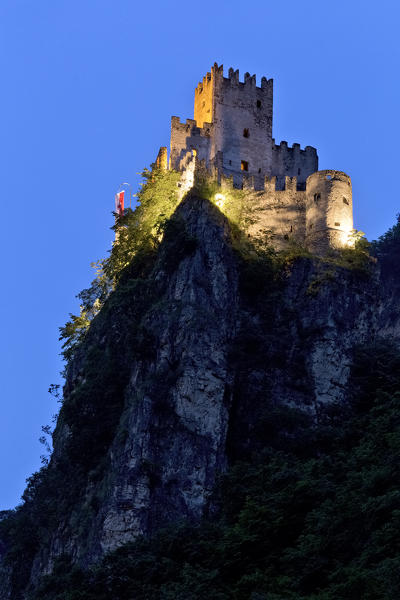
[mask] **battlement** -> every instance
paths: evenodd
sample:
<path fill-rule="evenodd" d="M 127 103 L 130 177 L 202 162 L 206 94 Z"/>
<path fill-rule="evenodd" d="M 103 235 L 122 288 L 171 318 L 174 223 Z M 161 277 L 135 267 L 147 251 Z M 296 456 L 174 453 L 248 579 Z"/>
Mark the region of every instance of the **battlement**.
<path fill-rule="evenodd" d="M 303 149 L 301 147 L 299 143 L 293 143 L 293 145 L 289 146 L 287 141 L 281 141 L 280 144 L 276 144 L 274 137 L 272 140 L 272 147 L 273 151 L 290 152 L 295 152 L 306 153 L 312 155 L 316 155 L 317 153 L 316 148 L 308 145 Z"/>
<path fill-rule="evenodd" d="M 272 171 L 281 181 L 286 176 L 296 176 L 298 179 L 298 185 L 299 189 L 304 188 L 307 177 L 318 170 L 318 157 L 316 149 L 311 146 L 306 146 L 303 150 L 297 142 L 290 147 L 286 141 L 282 141 L 278 146 L 272 138 Z"/>
<path fill-rule="evenodd" d="M 202 127 L 198 127 L 195 119 L 186 119 L 186 123 L 181 123 L 179 117 L 173 116 L 171 119 L 171 145 L 170 162 L 171 168 L 179 170 L 182 159 L 187 151 L 191 151 L 195 150 L 198 155 L 199 159 L 203 159 L 210 160 L 211 148 L 210 148 L 213 135 L 214 125 L 209 122 L 204 122 Z"/>
<path fill-rule="evenodd" d="M 244 74 L 243 83 L 239 78 L 239 70 L 234 70 L 231 66 L 228 71 L 228 77 L 224 77 L 224 70 L 223 65 L 219 66 L 216 62 L 211 69 L 211 72 L 208 72 L 198 84 L 195 89 L 195 94 L 201 94 L 211 85 L 213 80 L 222 80 L 226 82 L 229 82 L 234 85 L 240 85 L 244 86 L 247 85 L 251 87 L 255 87 L 259 90 L 263 90 L 269 88 L 273 83 L 273 78 L 267 79 L 265 76 L 261 77 L 261 86 L 256 86 L 256 74 L 250 75 L 249 71 Z"/>
<path fill-rule="evenodd" d="M 245 73 L 243 82 L 240 81 L 239 76 L 239 70 L 234 70 L 233 68 L 229 68 L 228 75 L 227 79 L 224 76 L 224 83 L 228 83 L 233 86 L 246 86 L 253 87 L 260 91 L 263 90 L 268 91 L 272 88 L 273 84 L 273 79 L 267 79 L 264 75 L 261 79 L 261 86 L 256 86 L 256 74 L 252 75 L 248 72 Z"/>
<path fill-rule="evenodd" d="M 214 178 L 223 189 L 241 189 L 259 194 L 264 192 L 268 193 L 273 192 L 305 192 L 305 185 L 294 176 L 286 176 L 282 179 L 275 176 L 269 176 L 259 177 L 242 172 L 239 183 L 237 176 L 229 175 L 225 172 L 222 166 L 223 162 L 223 154 L 220 152 L 213 163 L 206 164 L 205 159 L 200 159 L 196 155 L 191 155 L 190 160 L 195 160 L 196 164 L 196 174 L 202 178 L 207 177 Z"/>
<path fill-rule="evenodd" d="M 184 133 L 187 135 L 194 136 L 198 135 L 207 137 L 211 135 L 213 124 L 209 122 L 204 122 L 202 127 L 197 127 L 197 121 L 193 119 L 186 119 L 185 123 L 181 122 L 179 117 L 173 116 L 171 118 L 171 130 L 176 130 L 174 131 Z"/>

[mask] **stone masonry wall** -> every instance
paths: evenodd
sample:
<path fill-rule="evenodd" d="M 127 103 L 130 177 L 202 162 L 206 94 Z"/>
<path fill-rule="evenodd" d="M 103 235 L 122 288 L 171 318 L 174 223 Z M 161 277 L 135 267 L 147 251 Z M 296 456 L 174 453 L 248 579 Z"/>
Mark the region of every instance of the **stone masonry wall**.
<path fill-rule="evenodd" d="M 228 175 L 232 174 L 236 180 L 243 170 L 255 176 L 259 175 L 263 176 L 271 174 L 272 156 L 272 122 L 273 100 L 273 79 L 262 78 L 261 87 L 256 87 L 256 75 L 245 74 L 243 83 L 239 81 L 239 72 L 230 69 L 228 78 L 224 78 L 222 72 L 218 71 L 215 80 L 214 116 L 213 120 L 214 126 L 215 148 L 222 152 L 224 157 L 223 168 Z"/>
<path fill-rule="evenodd" d="M 311 251 L 322 252 L 329 247 L 339 247 L 347 244 L 349 240 L 349 235 L 353 229 L 352 187 L 350 177 L 343 172 L 331 170 L 317 171 L 308 177 L 306 185 L 307 192 L 306 197 L 306 242 Z"/>
<path fill-rule="evenodd" d="M 288 146 L 287 142 L 283 141 L 277 146 L 273 139 L 272 150 L 272 174 L 277 176 L 278 181 L 277 185 L 282 190 L 284 186 L 285 176 L 297 177 L 297 182 L 299 189 L 305 189 L 305 184 L 307 177 L 318 170 L 318 157 L 316 149 L 310 146 L 306 146 L 304 150 L 300 148 L 300 144 L 295 143 L 292 147 Z"/>
<path fill-rule="evenodd" d="M 210 123 L 205 123 L 203 128 L 196 127 L 196 121 L 187 118 L 186 123 L 181 123 L 179 117 L 173 116 L 171 119 L 171 140 L 170 165 L 172 169 L 180 170 L 180 163 L 182 158 L 186 155 L 187 151 L 196 150 L 197 156 L 199 160 L 205 160 L 208 167 L 210 163 L 210 152 L 211 138 L 213 134 L 214 125 Z"/>

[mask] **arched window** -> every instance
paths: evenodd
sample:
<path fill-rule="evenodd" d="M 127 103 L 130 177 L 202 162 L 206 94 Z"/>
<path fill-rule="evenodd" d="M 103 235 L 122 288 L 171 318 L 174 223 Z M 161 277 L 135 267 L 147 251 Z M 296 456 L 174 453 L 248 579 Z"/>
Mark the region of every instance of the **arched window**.
<path fill-rule="evenodd" d="M 243 131 L 243 137 L 248 138 L 249 138 L 249 129 L 247 128 L 246 127 Z"/>

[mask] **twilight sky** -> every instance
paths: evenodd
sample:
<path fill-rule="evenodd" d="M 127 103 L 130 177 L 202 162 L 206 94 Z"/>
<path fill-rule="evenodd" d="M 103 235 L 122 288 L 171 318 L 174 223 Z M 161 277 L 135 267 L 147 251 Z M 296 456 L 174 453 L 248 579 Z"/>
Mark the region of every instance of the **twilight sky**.
<path fill-rule="evenodd" d="M 0 363 L 0 511 L 17 505 L 27 477 L 40 467 L 40 426 L 49 423 L 58 406 L 46 392 L 51 383 L 62 383 L 58 327 L 66 322 L 69 313 L 79 311 L 75 295 L 94 278 L 89 263 L 106 255 L 110 245 L 114 194 L 123 180 L 138 188 L 139 172 L 154 160 L 160 145 L 169 145 L 170 116 L 193 117 L 194 87 L 214 62 L 240 69 L 240 81 L 246 71 L 257 74 L 257 86 L 262 75 L 274 78 L 274 136 L 277 142 L 284 140 L 317 147 L 321 169 L 329 168 L 346 171 L 352 178 L 355 226 L 373 240 L 393 225 L 400 208 L 397 188 L 400 96 L 398 31 L 400 4 L 395 0 L 338 0 L 327 2 L 319 0 L 226 0 L 192 2 L 155 0 L 145 3 L 128 0 L 0 0 L 0 60 L 3 88 L 0 98 L 1 130 L 0 157 L 2 210 L 0 255 L 2 282 L 0 312 L 2 337 Z"/>

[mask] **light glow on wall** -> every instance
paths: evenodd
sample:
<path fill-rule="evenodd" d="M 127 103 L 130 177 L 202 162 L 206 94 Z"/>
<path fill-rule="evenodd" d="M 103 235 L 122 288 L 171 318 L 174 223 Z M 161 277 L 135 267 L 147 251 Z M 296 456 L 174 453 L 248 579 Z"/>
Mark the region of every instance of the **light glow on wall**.
<path fill-rule="evenodd" d="M 219 193 L 216 193 L 214 197 L 216 206 L 217 205 L 219 209 L 222 209 L 224 205 L 225 200 L 225 196 L 223 194 Z"/>

